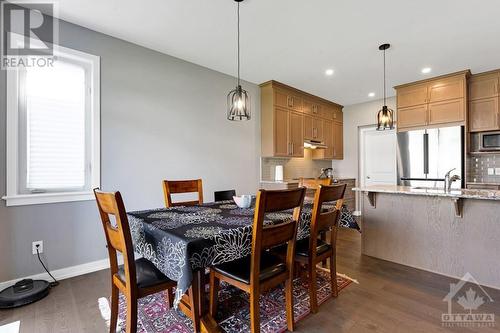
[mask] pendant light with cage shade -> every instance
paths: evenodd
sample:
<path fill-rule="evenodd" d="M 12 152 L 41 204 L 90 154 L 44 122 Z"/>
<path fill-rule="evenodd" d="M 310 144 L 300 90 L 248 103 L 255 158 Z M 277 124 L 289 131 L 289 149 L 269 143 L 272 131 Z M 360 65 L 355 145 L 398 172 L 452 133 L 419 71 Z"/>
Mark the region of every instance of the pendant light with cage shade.
<path fill-rule="evenodd" d="M 383 90 L 384 88 L 384 104 L 382 108 L 378 111 L 377 118 L 377 130 L 385 130 L 387 129 L 392 130 L 394 127 L 394 111 L 387 107 L 386 98 L 386 62 L 385 57 L 386 51 L 390 46 L 390 44 L 383 44 L 379 46 L 379 50 L 383 51 L 384 76 L 383 77 L 384 85 Z"/>
<path fill-rule="evenodd" d="M 241 87 L 240 80 L 240 3 L 244 0 L 234 0 L 237 4 L 237 55 L 237 66 L 238 70 L 237 79 L 237 85 L 235 89 L 229 92 L 227 96 L 227 119 L 231 121 L 251 120 L 250 103 L 250 97 L 248 93 Z"/>

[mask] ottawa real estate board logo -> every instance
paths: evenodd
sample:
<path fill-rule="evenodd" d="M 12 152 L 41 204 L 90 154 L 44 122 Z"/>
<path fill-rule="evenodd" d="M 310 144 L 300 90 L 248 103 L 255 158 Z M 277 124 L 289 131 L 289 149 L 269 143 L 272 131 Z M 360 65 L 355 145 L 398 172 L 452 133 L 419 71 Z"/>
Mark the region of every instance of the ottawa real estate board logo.
<path fill-rule="evenodd" d="M 9 1 L 1 1 L 0 5 L 1 19 L 0 26 L 1 32 L 0 36 L 1 42 L 0 49 L 0 68 L 5 70 L 23 67 L 51 67 L 54 60 L 54 48 L 58 43 L 58 20 L 53 18 L 58 16 L 58 7 L 56 2 L 31 0 L 32 1 L 20 0 L 13 0 Z"/>
<path fill-rule="evenodd" d="M 443 301 L 448 303 L 448 312 L 442 314 L 442 326 L 447 327 L 495 327 L 495 314 L 484 311 L 479 309 L 484 309 L 487 303 L 492 303 L 493 299 L 489 295 L 470 273 L 466 273 L 459 282 L 450 284 L 450 292 L 444 297 Z"/>

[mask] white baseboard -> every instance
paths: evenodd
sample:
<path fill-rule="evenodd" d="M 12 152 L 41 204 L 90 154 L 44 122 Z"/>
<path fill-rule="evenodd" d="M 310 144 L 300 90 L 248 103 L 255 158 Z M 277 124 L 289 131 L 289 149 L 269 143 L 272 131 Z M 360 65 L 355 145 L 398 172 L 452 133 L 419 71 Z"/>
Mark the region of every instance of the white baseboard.
<path fill-rule="evenodd" d="M 109 268 L 109 258 L 104 259 L 82 264 L 68 267 L 51 271 L 51 274 L 58 280 L 62 280 L 73 277 L 86 274 L 105 269 Z M 0 290 L 10 286 L 23 279 L 39 279 L 46 280 L 52 283 L 52 280 L 48 274 L 46 272 L 37 274 L 3 282 L 0 282 Z M 118 259 L 119 264 L 123 264 L 123 258 L 120 256 Z"/>

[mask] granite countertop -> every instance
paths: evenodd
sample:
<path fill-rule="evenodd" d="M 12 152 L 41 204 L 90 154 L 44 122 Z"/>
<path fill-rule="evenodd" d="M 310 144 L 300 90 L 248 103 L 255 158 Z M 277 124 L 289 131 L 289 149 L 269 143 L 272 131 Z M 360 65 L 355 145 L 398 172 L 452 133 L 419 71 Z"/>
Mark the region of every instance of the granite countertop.
<path fill-rule="evenodd" d="M 298 184 L 299 182 L 298 180 L 288 179 L 284 179 L 283 181 L 267 180 L 261 180 L 260 183 L 264 183 L 281 184 Z"/>
<path fill-rule="evenodd" d="M 453 189 L 449 192 L 445 192 L 442 188 L 418 188 L 406 186 L 388 185 L 374 185 L 370 186 L 353 188 L 354 191 L 363 192 L 388 193 L 395 194 L 413 195 L 434 196 L 469 199 L 492 200 L 500 200 L 500 191 L 494 190 L 459 189 Z"/>
<path fill-rule="evenodd" d="M 283 184 L 292 184 L 299 183 L 300 178 L 294 178 L 292 179 L 284 179 L 283 181 L 267 180 L 261 180 L 260 183 L 264 183 Z M 335 178 L 333 179 L 334 183 L 337 181 L 351 180 L 355 180 L 355 178 L 345 178 L 341 177 L 339 178 Z M 304 179 L 316 179 L 318 178 L 310 177 L 304 177 Z"/>

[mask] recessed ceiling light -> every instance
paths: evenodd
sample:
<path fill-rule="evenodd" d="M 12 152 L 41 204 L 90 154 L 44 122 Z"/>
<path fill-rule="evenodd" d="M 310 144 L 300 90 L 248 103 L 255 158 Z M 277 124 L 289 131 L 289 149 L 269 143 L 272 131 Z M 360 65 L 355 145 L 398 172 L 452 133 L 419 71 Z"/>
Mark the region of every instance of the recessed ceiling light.
<path fill-rule="evenodd" d="M 368 97 L 375 97 L 375 93 L 374 92 L 370 92 L 368 95 Z"/>
<path fill-rule="evenodd" d="M 328 69 L 325 71 L 325 75 L 330 76 L 332 76 L 334 74 L 334 70 L 332 69 Z"/>
<path fill-rule="evenodd" d="M 426 67 L 421 70 L 421 71 L 423 74 L 427 74 L 431 72 L 432 69 L 430 67 Z"/>

